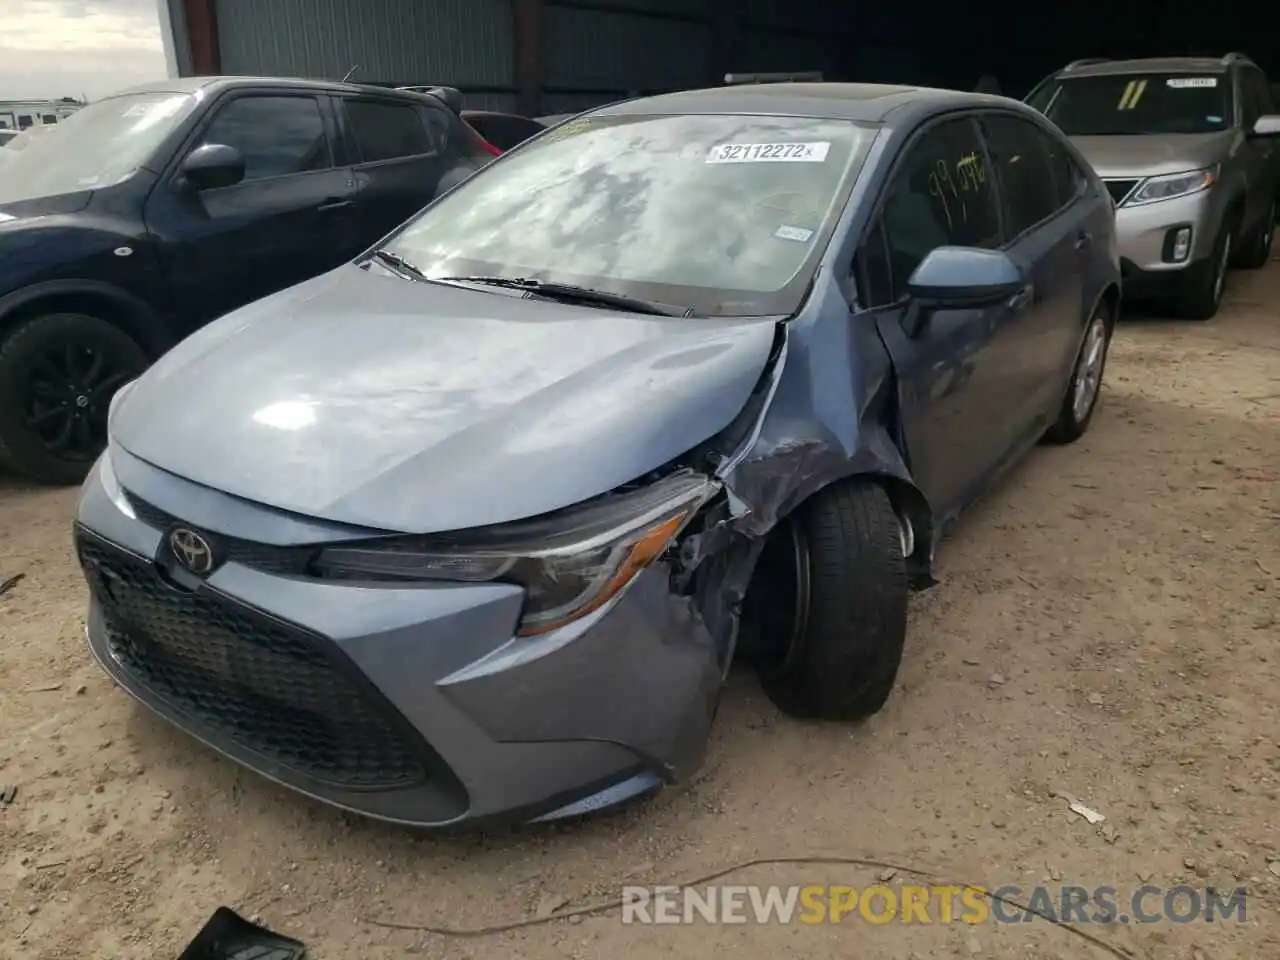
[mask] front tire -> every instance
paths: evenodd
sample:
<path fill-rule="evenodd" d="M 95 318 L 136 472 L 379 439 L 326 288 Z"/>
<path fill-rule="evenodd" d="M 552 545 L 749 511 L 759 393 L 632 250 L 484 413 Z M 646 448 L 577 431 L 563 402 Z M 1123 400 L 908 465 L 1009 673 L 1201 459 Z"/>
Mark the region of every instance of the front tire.
<path fill-rule="evenodd" d="M 69 485 L 81 482 L 106 443 L 106 420 L 109 403 L 116 390 L 145 370 L 148 360 L 143 348 L 119 328 L 100 318 L 74 313 L 53 313 L 33 317 L 16 326 L 0 342 L 0 462 L 37 483 Z"/>
<path fill-rule="evenodd" d="M 1175 305 L 1176 313 L 1186 320 L 1205 321 L 1216 315 L 1223 299 L 1232 250 L 1232 228 L 1228 223 L 1222 229 L 1214 244 L 1213 251 L 1208 260 L 1190 267 L 1183 296 Z"/>
<path fill-rule="evenodd" d="M 1086 432 L 1096 409 L 1101 390 L 1113 327 L 1112 308 L 1104 301 L 1098 304 L 1086 330 L 1057 419 L 1044 436 L 1045 442 L 1060 445 L 1074 442 Z"/>
<path fill-rule="evenodd" d="M 862 718 L 880 711 L 892 691 L 902 657 L 906 631 L 909 588 L 906 567 L 909 540 L 884 488 L 864 478 L 840 482 L 820 491 L 774 531 L 763 552 L 743 610 L 759 640 L 753 656 L 765 695 L 784 712 L 797 717 L 848 721 Z"/>
<path fill-rule="evenodd" d="M 1258 269 L 1263 267 L 1270 261 L 1277 209 L 1277 202 L 1273 199 L 1269 209 L 1254 235 L 1250 237 L 1245 250 L 1241 251 L 1239 259 L 1239 267 L 1246 269 Z"/>

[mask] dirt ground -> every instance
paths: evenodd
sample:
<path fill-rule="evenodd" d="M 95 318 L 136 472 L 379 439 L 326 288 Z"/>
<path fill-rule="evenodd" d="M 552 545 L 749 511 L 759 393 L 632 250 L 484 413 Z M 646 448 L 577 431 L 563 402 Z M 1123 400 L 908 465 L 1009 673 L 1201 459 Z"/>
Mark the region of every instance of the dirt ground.
<path fill-rule="evenodd" d="M 92 665 L 81 639 L 85 592 L 68 543 L 74 493 L 0 486 L 0 577 L 26 575 L 0 602 L 0 782 L 18 785 L 0 816 L 0 947 L 4 958 L 174 958 L 219 904 L 305 940 L 313 960 L 422 956 L 516 960 L 720 955 L 891 960 L 982 956 L 1048 960 L 1115 955 L 1051 924 L 871 924 L 853 917 L 838 925 L 624 926 L 616 911 L 483 937 L 455 938 L 376 926 L 378 918 L 475 928 L 619 893 L 621 885 L 683 882 L 747 858 L 836 854 L 896 862 L 898 885 L 917 867 L 970 884 L 1192 885 L 1247 886 L 1246 922 L 1089 926 L 1099 940 L 1142 956 L 1211 960 L 1280 957 L 1280 816 L 1280 262 L 1264 273 L 1234 274 L 1225 312 L 1207 325 L 1132 319 L 1119 329 L 1099 411 L 1089 434 L 1074 447 L 1040 450 L 959 523 L 939 552 L 940 586 L 916 598 L 901 686 L 881 714 L 861 726 L 803 724 L 778 715 L 745 670 L 731 679 L 703 776 L 641 805 L 581 823 L 499 836 L 437 839 L 354 820 L 306 802 L 224 762 L 137 708 Z M 725 883 L 873 885 L 880 867 L 753 866 Z M 1099 827 L 1071 814 L 1057 793 L 1068 793 L 1108 817 Z"/>

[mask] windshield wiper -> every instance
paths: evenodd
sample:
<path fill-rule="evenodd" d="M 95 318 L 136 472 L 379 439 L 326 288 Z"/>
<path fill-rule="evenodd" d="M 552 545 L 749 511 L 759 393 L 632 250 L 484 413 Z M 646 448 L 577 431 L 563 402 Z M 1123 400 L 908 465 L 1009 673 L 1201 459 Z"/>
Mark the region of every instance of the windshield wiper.
<path fill-rule="evenodd" d="M 420 281 L 429 281 L 428 276 L 411 262 L 396 254 L 384 249 L 376 249 L 371 255 L 371 259 L 375 259 L 385 266 L 404 278 Z"/>
<path fill-rule="evenodd" d="M 693 315 L 692 308 L 667 304 L 577 285 L 525 278 L 512 278 L 496 276 L 446 276 L 433 279 L 449 282 L 463 282 L 481 284 L 512 289 L 521 289 L 535 295 L 561 301 L 595 305 L 625 311 L 659 316 L 678 317 L 689 317 Z"/>

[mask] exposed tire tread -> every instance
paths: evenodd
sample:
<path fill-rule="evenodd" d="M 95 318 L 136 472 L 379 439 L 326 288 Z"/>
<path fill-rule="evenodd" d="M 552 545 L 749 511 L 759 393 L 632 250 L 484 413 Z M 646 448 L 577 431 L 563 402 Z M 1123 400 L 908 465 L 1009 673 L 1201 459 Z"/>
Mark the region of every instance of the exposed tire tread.
<path fill-rule="evenodd" d="M 802 525 L 810 556 L 810 597 L 807 628 L 800 657 L 785 674 L 761 678 L 767 695 L 784 711 L 797 717 L 842 720 L 861 719 L 880 710 L 892 692 L 905 642 L 909 586 L 905 560 L 902 556 L 898 520 L 885 489 L 871 481 L 840 483 L 820 492 L 802 507 L 797 521 Z"/>

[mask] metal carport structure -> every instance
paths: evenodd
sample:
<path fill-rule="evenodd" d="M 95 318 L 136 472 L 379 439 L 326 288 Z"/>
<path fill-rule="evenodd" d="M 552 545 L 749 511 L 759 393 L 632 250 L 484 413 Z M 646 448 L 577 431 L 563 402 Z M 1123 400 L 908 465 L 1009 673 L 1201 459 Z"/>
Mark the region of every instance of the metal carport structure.
<path fill-rule="evenodd" d="M 852 4 L 836 5 L 814 0 L 359 0 L 158 0 L 171 73 L 180 76 L 223 73 L 341 78 L 354 68 L 353 80 L 400 85 L 438 83 L 462 89 L 470 107 L 538 114 L 574 111 L 627 96 L 717 83 L 728 71 L 822 71 L 829 75 L 846 55 L 853 33 Z"/>

